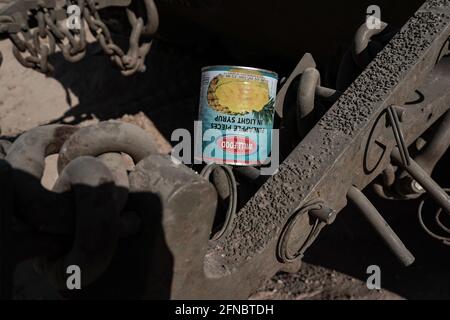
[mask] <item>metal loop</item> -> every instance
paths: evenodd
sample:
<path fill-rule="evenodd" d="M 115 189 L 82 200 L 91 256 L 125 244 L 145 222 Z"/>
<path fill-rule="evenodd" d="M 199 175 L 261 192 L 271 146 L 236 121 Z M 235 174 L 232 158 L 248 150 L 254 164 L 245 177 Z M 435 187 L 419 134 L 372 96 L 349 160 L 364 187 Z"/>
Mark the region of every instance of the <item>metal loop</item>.
<path fill-rule="evenodd" d="M 55 39 L 51 33 L 47 30 L 44 32 L 44 36 L 42 36 L 40 31 L 36 29 L 34 33 L 33 31 L 33 42 L 35 47 L 40 49 L 42 45 L 41 40 L 43 40 L 47 39 L 48 43 L 48 45 L 46 45 L 48 49 L 48 54 L 50 55 L 54 53 L 55 53 L 56 45 Z"/>
<path fill-rule="evenodd" d="M 17 206 L 17 216 L 29 225 L 38 230 L 45 232 L 61 232 L 60 221 L 66 222 L 71 213 L 70 204 L 66 198 L 49 196 L 40 184 L 44 172 L 45 164 L 45 158 L 49 155 L 58 153 L 65 140 L 79 128 L 65 125 L 50 125 L 33 129 L 23 134 L 10 146 L 5 159 L 11 166 L 14 170 L 14 188 L 20 200 Z M 39 216 L 36 216 L 36 212 L 39 212 Z M 46 207 L 46 211 L 41 209 Z"/>
<path fill-rule="evenodd" d="M 302 242 L 298 248 L 294 253 L 289 253 L 289 241 L 293 232 L 295 226 L 300 219 L 304 219 L 305 215 L 309 219 L 308 213 L 313 210 L 319 210 L 323 208 L 323 203 L 320 201 L 315 201 L 302 207 L 297 208 L 290 217 L 284 227 L 279 239 L 277 247 L 277 255 L 281 262 L 286 263 L 291 263 L 300 258 L 302 258 L 307 248 L 311 245 L 321 228 L 320 226 L 325 224 L 316 218 L 312 226 L 310 231 L 306 237 Z"/>
<path fill-rule="evenodd" d="M 352 55 L 355 62 L 360 68 L 365 68 L 369 64 L 370 60 L 369 54 L 366 51 L 372 38 L 377 35 L 382 33 L 388 26 L 388 24 L 384 22 L 381 22 L 381 29 L 372 29 L 368 28 L 367 24 L 365 23 L 361 25 L 356 34 L 354 40 L 354 47 L 352 51 Z"/>
<path fill-rule="evenodd" d="M 320 114 L 320 109 L 316 108 L 316 97 L 320 97 L 324 102 L 333 103 L 338 99 L 341 94 L 339 91 L 321 86 L 321 77 L 319 71 L 315 68 L 309 68 L 305 69 L 301 76 L 297 91 L 296 117 L 297 131 L 301 138 L 305 137 L 310 130 L 315 125 L 317 115 Z"/>
<path fill-rule="evenodd" d="M 58 162 L 58 171 L 61 172 L 67 164 L 76 158 L 82 156 L 98 156 L 105 153 L 114 152 L 124 152 L 131 156 L 136 164 L 149 155 L 158 153 L 156 144 L 153 141 L 151 136 L 141 128 L 131 124 L 115 121 L 107 121 L 92 126 L 81 128 L 65 142 L 60 151 Z"/>
<path fill-rule="evenodd" d="M 41 266 L 53 285 L 60 290 L 67 290 L 67 266 L 76 265 L 83 271 L 82 286 L 87 286 L 99 278 L 109 266 L 116 249 L 119 237 L 120 215 L 121 208 L 116 201 L 111 201 L 111 198 L 117 201 L 113 176 L 105 164 L 100 160 L 90 157 L 79 157 L 73 161 L 63 170 L 53 190 L 59 193 L 73 190 L 75 196 L 76 214 L 76 228 L 74 241 L 71 249 L 68 254 L 58 258 L 43 258 Z"/>
<path fill-rule="evenodd" d="M 19 47 L 14 46 L 13 49 L 13 54 L 17 61 L 23 66 L 27 68 L 35 68 L 35 63 L 32 63 L 26 60 L 27 59 L 23 56 L 23 52 L 22 52 L 17 48 Z"/>
<path fill-rule="evenodd" d="M 418 216 L 419 222 L 421 226 L 425 231 L 428 235 L 435 239 L 443 242 L 443 244 L 450 246 L 450 228 L 447 226 L 445 226 L 441 219 L 443 209 L 439 208 L 435 214 L 434 220 L 437 226 L 441 229 L 443 233 L 447 233 L 449 235 L 445 236 L 441 235 L 430 229 L 426 224 L 424 220 L 423 210 L 426 202 L 427 198 L 424 198 L 419 205 L 418 210 Z M 446 188 L 448 189 L 443 189 L 447 192 L 450 192 L 450 189 Z"/>
<path fill-rule="evenodd" d="M 134 69 L 138 63 L 139 47 L 139 39 L 141 35 L 143 28 L 144 23 L 142 18 L 138 18 L 140 19 L 137 19 L 136 23 L 133 27 L 130 37 L 129 44 L 129 49 L 126 55 L 122 57 L 122 62 L 123 60 L 124 66 L 128 69 Z"/>
<path fill-rule="evenodd" d="M 298 116 L 300 120 L 308 116 L 314 110 L 315 96 L 316 89 L 320 84 L 320 74 L 318 70 L 314 68 L 309 68 L 304 71 L 301 77 L 300 83 L 298 88 L 297 99 L 298 110 L 299 112 Z"/>
<path fill-rule="evenodd" d="M 41 234 L 54 235 L 75 235 L 72 248 L 68 254 L 59 256 L 60 253 L 67 252 L 65 243 L 58 243 L 57 254 L 39 260 L 44 273 L 49 276 L 51 282 L 60 290 L 66 290 L 67 265 L 79 265 L 83 271 L 82 285 L 86 286 L 96 280 L 107 269 L 114 254 L 118 237 L 134 235 L 139 230 L 140 218 L 131 212 L 120 215 L 126 204 L 129 186 L 127 172 L 122 163 L 122 156 L 118 154 L 103 154 L 98 159 L 84 156 L 77 158 L 66 166 L 58 178 L 52 192 L 43 189 L 40 182 L 45 166 L 45 156 L 58 152 L 65 140 L 79 128 L 71 126 L 53 125 L 33 129 L 21 135 L 9 149 L 5 160 L 12 166 L 14 192 L 17 196 L 16 217 Z M 56 252 L 53 249 L 41 251 L 40 256 L 46 256 L 45 252 Z M 26 258 L 37 257 L 30 252 Z"/>
<path fill-rule="evenodd" d="M 46 13 L 44 16 L 44 20 L 49 29 L 56 39 L 61 40 L 62 40 L 66 37 L 65 36 L 58 28 L 58 27 L 51 17 L 50 14 Z"/>
<path fill-rule="evenodd" d="M 37 179 L 41 179 L 43 174 L 45 163 L 45 157 L 58 153 L 61 147 L 67 139 L 71 135 L 79 129 L 77 127 L 66 125 L 49 125 L 40 127 L 30 130 L 23 134 L 14 142 L 10 148 L 6 159 L 11 165 L 15 169 L 29 174 Z"/>
<path fill-rule="evenodd" d="M 40 183 L 45 167 L 45 159 L 48 155 L 57 154 L 68 137 L 78 130 L 76 126 L 52 125 L 33 129 L 23 134 L 11 145 L 3 140 L 5 148 L 1 153 L 7 153 L 5 159 L 14 170 L 17 191 L 21 205 L 17 207 L 20 217 L 28 224 L 41 231 L 53 234 L 71 234 L 71 216 L 73 212 L 70 204 L 65 197 L 55 197 L 44 190 Z M 119 190 L 116 203 L 122 209 L 127 200 L 128 188 L 127 173 L 121 162 L 121 154 L 102 154 L 99 158 L 110 171 Z M 38 218 L 36 212 L 40 213 Z"/>
<path fill-rule="evenodd" d="M 141 34 L 146 37 L 154 35 L 157 31 L 159 27 L 159 15 L 157 7 L 154 0 L 144 0 L 146 15 L 147 24 L 143 26 L 143 30 L 142 30 Z M 129 22 L 131 26 L 135 26 L 138 19 L 135 13 L 131 10 L 127 8 L 127 15 Z"/>
<path fill-rule="evenodd" d="M 124 164 L 123 156 L 119 153 L 106 153 L 99 156 L 98 159 L 108 168 L 112 175 L 115 184 L 118 188 L 117 192 L 117 197 L 116 201 L 121 209 L 124 208 L 128 198 L 129 184 L 128 174 Z"/>
<path fill-rule="evenodd" d="M 214 164 L 209 164 L 204 167 L 200 174 L 204 178 L 209 180 L 211 174 L 216 170 L 223 170 L 226 176 L 229 192 L 229 202 L 223 227 L 217 232 L 213 235 L 212 240 L 219 240 L 227 232 L 235 217 L 237 208 L 237 185 L 232 169 L 228 166 L 216 164 L 212 163 Z"/>

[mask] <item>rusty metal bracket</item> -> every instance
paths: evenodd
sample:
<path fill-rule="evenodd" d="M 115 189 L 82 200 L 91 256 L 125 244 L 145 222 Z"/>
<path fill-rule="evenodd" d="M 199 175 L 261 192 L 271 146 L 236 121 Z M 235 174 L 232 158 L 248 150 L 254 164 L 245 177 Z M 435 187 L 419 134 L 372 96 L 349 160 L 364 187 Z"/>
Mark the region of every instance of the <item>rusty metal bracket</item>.
<path fill-rule="evenodd" d="M 450 35 L 450 4 L 446 2 L 427 1 L 392 40 L 292 152 L 281 165 L 278 172 L 265 183 L 254 196 L 236 215 L 227 233 L 218 240 L 209 240 L 214 208 L 210 202 L 201 202 L 209 210 L 181 209 L 173 202 L 163 214 L 163 230 L 173 255 L 174 273 L 167 270 L 164 274 L 172 280 L 171 298 L 209 299 L 214 298 L 230 299 L 246 298 L 261 282 L 289 265 L 276 254 L 284 231 L 298 210 L 319 199 L 326 199 L 327 207 L 339 213 L 347 204 L 347 191 L 353 186 L 360 190 L 368 185 L 391 165 L 391 153 L 396 147 L 396 141 L 392 137 L 392 128 L 380 125 L 377 138 L 387 150 L 370 171 L 364 170 L 365 152 L 373 127 L 377 125 L 389 106 L 407 104 L 416 94 L 416 90 L 422 92 L 426 99 L 407 106 L 408 116 L 402 124 L 405 146 L 409 146 L 450 109 L 450 80 L 447 72 L 442 72 L 445 57 L 437 66 L 442 50 Z M 167 178 L 157 172 L 154 178 L 149 172 L 155 166 L 148 164 L 132 176 L 146 190 L 158 193 L 162 199 L 172 199 L 165 194 Z M 308 223 L 294 223 L 298 227 L 290 236 L 288 257 L 295 258 L 296 249 L 301 248 L 314 226 Z M 277 109 L 278 115 L 286 117 L 283 113 L 283 102 L 289 87 L 285 86 L 280 93 Z M 166 163 L 167 172 L 177 172 L 174 164 Z M 147 292 L 152 292 L 150 283 L 153 278 L 149 274 Z M 304 72 L 307 63 L 303 60 L 298 66 Z M 293 74 L 285 84 L 291 83 L 299 74 Z M 198 232 L 195 236 L 189 227 L 194 225 Z M 309 219 L 310 215 L 302 215 L 303 219 Z M 192 212 L 187 221 L 186 212 Z M 408 256 L 406 260 L 409 264 L 412 260 Z M 152 163 L 161 161 L 153 158 Z"/>
<path fill-rule="evenodd" d="M 371 172 L 364 171 L 364 151 L 373 126 L 388 106 L 405 104 L 415 94 L 415 90 L 421 90 L 427 98 L 424 102 L 408 107 L 411 116 L 409 121 L 403 124 L 405 145 L 410 145 L 450 108 L 449 79 L 437 69 L 434 71 L 440 52 L 450 35 L 450 4 L 446 2 L 427 1 L 350 87 L 281 165 L 277 174 L 270 178 L 236 216 L 232 232 L 222 240 L 210 245 L 208 257 L 215 257 L 218 264 L 224 267 L 223 276 L 215 281 L 220 284 L 220 294 L 216 291 L 219 285 L 211 285 L 203 297 L 245 297 L 259 281 L 270 276 L 282 268 L 273 255 L 281 232 L 288 219 L 296 209 L 315 199 L 319 194 L 333 210 L 339 211 L 346 206 L 346 190 L 354 185 L 359 189 L 364 188 L 390 165 L 390 152 L 395 146 L 390 128 L 380 129 L 380 135 L 387 151 Z M 194 287 L 186 287 L 175 296 L 190 296 L 188 292 Z M 239 289 L 233 290 L 229 283 L 242 283 Z M 309 229 L 302 231 L 308 233 Z"/>

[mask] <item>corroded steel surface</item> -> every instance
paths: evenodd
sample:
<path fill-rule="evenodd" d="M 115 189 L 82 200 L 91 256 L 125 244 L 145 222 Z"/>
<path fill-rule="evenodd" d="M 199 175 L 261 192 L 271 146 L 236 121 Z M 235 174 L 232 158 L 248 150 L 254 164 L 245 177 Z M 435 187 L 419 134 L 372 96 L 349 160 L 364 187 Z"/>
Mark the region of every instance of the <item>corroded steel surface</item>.
<path fill-rule="evenodd" d="M 324 227 L 334 221 L 335 214 L 346 207 L 348 190 L 363 189 L 391 165 L 391 157 L 403 141 L 408 147 L 450 109 L 450 58 L 443 55 L 450 52 L 450 0 L 429 0 L 417 11 L 286 158 L 275 175 L 268 179 L 242 209 L 234 215 L 220 237 L 211 236 L 217 205 L 217 193 L 210 182 L 190 168 L 174 161 L 168 156 L 157 154 L 155 145 L 142 131 L 130 125 L 108 122 L 81 129 L 64 126 L 52 126 L 36 129 L 22 136 L 9 149 L 6 159 L 12 165 L 17 181 L 25 182 L 39 191 L 30 198 L 20 194 L 20 185 L 15 186 L 20 218 L 41 231 L 57 233 L 58 223 L 66 235 L 73 231 L 74 212 L 82 207 L 76 202 L 84 200 L 60 192 L 76 191 L 78 180 L 73 177 L 71 168 L 81 159 L 107 177 L 96 183 L 113 189 L 110 206 L 115 206 L 112 243 L 115 247 L 121 229 L 127 229 L 127 217 L 138 214 L 140 231 L 126 233 L 134 236 L 117 249 L 116 255 L 101 281 L 88 290 L 88 295 L 109 295 L 107 283 L 126 274 L 129 278 L 118 285 L 123 295 L 141 298 L 207 299 L 218 298 L 246 298 L 265 280 L 281 270 L 294 269 L 300 264 L 303 253 Z M 53 192 L 43 190 L 38 181 L 42 176 L 45 155 L 59 153 L 59 169 L 63 173 Z M 300 74 L 314 73 L 314 88 L 319 84 L 319 76 L 312 56 L 306 55 L 280 92 L 279 103 L 283 102 L 288 88 Z M 50 210 L 35 218 L 29 204 L 43 204 L 41 209 L 64 210 L 59 219 L 51 219 Z M 119 165 L 121 152 L 128 154 L 135 161 L 135 168 L 129 174 Z M 387 111 L 399 110 L 392 106 L 403 106 L 401 128 L 390 122 Z M 395 139 L 393 133 L 401 129 L 405 139 Z M 314 107 L 313 94 L 309 93 L 308 108 Z M 121 182 L 113 186 L 114 174 L 120 175 Z M 60 254 L 68 249 L 62 245 L 54 250 Z M 101 206 L 101 202 L 91 198 L 94 207 Z M 280 109 L 279 116 L 286 118 L 289 114 Z M 97 176 L 84 173 L 86 181 Z M 110 249 L 105 260 L 112 259 Z M 324 90 L 328 93 L 341 94 L 336 91 Z M 101 273 L 94 272 L 91 281 Z M 249 37 L 248 30 L 241 35 Z M 106 202 L 105 193 L 99 193 Z M 196 22 L 204 22 L 200 16 Z M 55 200 L 52 204 L 44 199 Z"/>
<path fill-rule="evenodd" d="M 425 3 L 361 76 L 355 82 L 284 162 L 275 176 L 271 178 L 237 215 L 231 233 L 222 241 L 214 246 L 210 254 L 217 256 L 229 273 L 239 270 L 235 281 L 239 283 L 253 272 L 254 268 L 270 261 L 273 266 L 270 271 L 276 271 L 276 260 L 272 251 L 276 243 L 278 234 L 287 218 L 298 208 L 317 198 L 324 199 L 328 206 L 340 211 L 346 204 L 346 192 L 353 184 L 360 188 L 364 187 L 382 171 L 389 161 L 389 151 L 372 173 L 364 172 L 363 166 L 365 146 L 372 126 L 388 105 L 406 103 L 416 88 L 419 88 L 434 67 L 443 47 L 450 35 L 450 1 L 430 1 Z M 441 95 L 446 98 L 440 98 L 431 118 L 427 121 L 421 120 L 428 116 L 420 107 L 412 108 L 413 113 L 422 114 L 406 126 L 416 129 L 410 133 L 406 130 L 407 141 L 411 143 L 447 110 L 450 97 L 446 89 L 449 79 L 444 77 L 441 86 Z M 387 136 L 387 150 L 392 150 L 394 143 L 393 139 L 389 139 L 391 133 L 388 129 L 383 134 Z"/>

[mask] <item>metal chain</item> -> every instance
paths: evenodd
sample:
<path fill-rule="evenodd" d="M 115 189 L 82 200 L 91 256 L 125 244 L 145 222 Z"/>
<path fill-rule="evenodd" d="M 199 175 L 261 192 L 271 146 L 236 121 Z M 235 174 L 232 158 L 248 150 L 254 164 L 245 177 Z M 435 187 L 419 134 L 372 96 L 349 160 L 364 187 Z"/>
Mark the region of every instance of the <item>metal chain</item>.
<path fill-rule="evenodd" d="M 6 144 L 6 161 L 10 167 L 11 178 L 8 182 L 14 195 L 10 197 L 17 203 L 14 207 L 15 224 L 12 228 L 14 236 L 21 237 L 21 224 L 27 227 L 24 231 L 34 235 L 36 240 L 21 246 L 13 246 L 14 254 L 10 262 L 12 266 L 26 259 L 37 258 L 41 270 L 60 291 L 65 289 L 65 273 L 68 261 L 80 266 L 85 274 L 83 278 L 84 285 L 93 282 L 107 269 L 115 252 L 118 239 L 137 235 L 141 226 L 141 220 L 137 214 L 126 207 L 130 186 L 127 170 L 120 152 L 127 154 L 137 163 L 158 151 L 150 135 L 142 129 L 131 124 L 114 121 L 109 121 L 82 128 L 63 125 L 52 125 L 35 128 L 21 135 L 12 145 Z M 40 183 L 45 167 L 45 157 L 51 154 L 58 154 L 58 177 L 51 191 L 44 189 Z M 52 246 L 41 246 L 39 239 L 49 237 L 55 240 Z M 87 252 L 92 255 L 87 258 Z"/>
<path fill-rule="evenodd" d="M 88 27 L 100 45 L 106 55 L 110 56 L 111 60 L 120 68 L 122 73 L 127 76 L 145 71 L 145 59 L 151 48 L 152 40 L 143 40 L 142 37 L 150 37 L 157 31 L 159 24 L 159 17 L 157 8 L 153 0 L 144 0 L 146 16 L 142 17 L 138 16 L 131 8 L 132 1 L 128 0 L 120 1 L 112 1 L 110 5 L 124 5 L 131 28 L 127 53 L 114 42 L 110 31 L 98 12 L 98 7 L 104 8 L 108 6 L 108 1 L 103 1 L 101 5 L 93 0 L 66 0 L 64 5 L 59 5 L 53 1 L 35 1 L 32 13 L 37 25 L 34 29 L 29 26 L 29 11 L 25 10 L 15 17 L 5 16 L 0 16 L 0 33 L 7 33 L 14 45 L 13 54 L 24 67 L 36 69 L 43 73 L 49 73 L 53 71 L 53 67 L 49 62 L 49 57 L 59 48 L 64 58 L 70 62 L 78 62 L 85 56 L 87 44 L 86 35 Z M 80 29 L 67 28 L 67 22 L 69 17 L 65 8 L 71 5 L 77 5 L 80 9 Z"/>

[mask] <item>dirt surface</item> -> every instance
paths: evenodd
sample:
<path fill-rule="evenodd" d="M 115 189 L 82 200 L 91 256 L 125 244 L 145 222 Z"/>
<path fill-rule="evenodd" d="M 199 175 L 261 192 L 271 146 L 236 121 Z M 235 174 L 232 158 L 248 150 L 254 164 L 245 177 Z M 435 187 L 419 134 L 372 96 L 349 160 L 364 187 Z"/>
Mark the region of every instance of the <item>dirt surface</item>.
<path fill-rule="evenodd" d="M 400 296 L 385 289 L 377 290 L 369 290 L 364 282 L 358 279 L 340 272 L 323 267 L 319 265 L 315 265 L 304 263 L 299 273 L 289 274 L 283 273 L 278 275 L 269 281 L 264 288 L 260 290 L 251 297 L 251 299 L 272 300 L 272 299 L 281 300 L 334 300 L 338 299 L 343 300 L 398 300 L 405 299 Z"/>
<path fill-rule="evenodd" d="M 58 56 L 51 58 L 57 70 L 54 75 L 48 77 L 20 66 L 12 56 L 10 45 L 7 41 L 0 41 L 0 49 L 4 56 L 4 62 L 0 70 L 0 121 L 1 135 L 5 138 L 12 139 L 22 132 L 40 125 L 51 123 L 67 123 L 85 125 L 108 119 L 119 119 L 139 125 L 154 136 L 163 152 L 168 152 L 171 130 L 180 127 L 190 128 L 197 112 L 196 96 L 191 94 L 198 91 L 199 71 L 202 65 L 201 52 L 195 57 L 185 52 L 173 52 L 170 48 L 160 47 L 152 57 L 153 61 L 146 74 L 124 79 L 94 45 L 89 47 L 88 58 L 77 64 L 68 64 Z M 275 277 L 253 295 L 251 299 L 359 299 L 450 298 L 450 248 L 431 240 L 421 231 L 413 213 L 417 204 L 396 204 L 399 210 L 393 209 L 392 204 L 382 203 L 382 207 L 390 213 L 389 220 L 417 257 L 416 265 L 407 269 L 401 268 L 369 227 L 353 209 L 345 210 L 334 225 L 327 230 L 305 256 L 305 262 L 299 272 L 291 274 L 282 273 Z M 55 294 L 48 288 L 44 280 L 36 275 L 29 263 L 23 265 L 20 272 L 30 274 L 27 279 L 20 279 L 15 298 L 54 298 Z M 383 290 L 377 291 L 366 289 L 366 267 L 374 264 L 381 266 Z M 56 169 L 47 169 L 43 183 L 50 188 L 56 177 Z M 48 167 L 54 167 L 54 159 L 48 158 Z M 170 107 L 172 111 L 168 116 L 162 111 Z M 170 69 L 166 64 L 170 56 Z"/>

